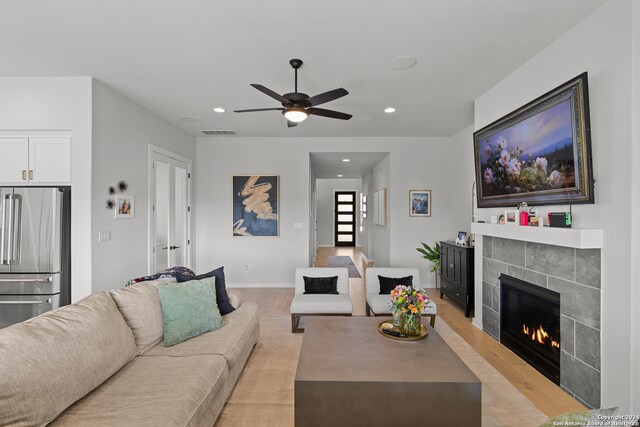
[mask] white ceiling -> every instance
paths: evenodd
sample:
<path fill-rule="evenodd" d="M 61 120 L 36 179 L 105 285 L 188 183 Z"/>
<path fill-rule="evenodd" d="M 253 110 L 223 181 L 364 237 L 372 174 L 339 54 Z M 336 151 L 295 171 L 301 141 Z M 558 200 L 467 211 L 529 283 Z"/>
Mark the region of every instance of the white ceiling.
<path fill-rule="evenodd" d="M 338 179 L 337 175 L 343 175 L 343 179 L 354 178 L 361 178 L 372 172 L 374 167 L 389 153 L 385 152 L 359 152 L 355 153 L 345 152 L 324 152 L 320 153 L 310 153 L 311 166 L 315 173 L 317 179 Z M 343 162 L 342 159 L 349 159 L 349 162 Z"/>
<path fill-rule="evenodd" d="M 233 129 L 243 136 L 449 136 L 473 122 L 473 100 L 600 6 L 607 0 L 333 0 L 223 1 L 201 0 L 2 0 L 0 11 L 0 75 L 49 75 L 92 76 L 196 136 L 203 129 Z M 305 61 L 299 75 L 299 90 L 311 95 L 344 86 L 351 94 L 322 107 L 354 114 L 350 122 L 313 116 L 296 128 L 289 129 L 279 112 L 235 114 L 231 110 L 281 106 L 274 100 L 248 86 L 258 82 L 282 94 L 293 90 L 293 73 L 287 61 L 295 57 Z M 391 59 L 405 54 L 417 57 L 417 66 L 401 72 L 390 68 Z M 392 116 L 381 112 L 389 104 L 398 109 Z M 215 106 L 225 107 L 227 112 L 219 115 L 211 110 Z M 198 119 L 197 123 L 180 120 L 185 117 Z M 366 116 L 375 117 L 376 121 L 361 121 Z"/>

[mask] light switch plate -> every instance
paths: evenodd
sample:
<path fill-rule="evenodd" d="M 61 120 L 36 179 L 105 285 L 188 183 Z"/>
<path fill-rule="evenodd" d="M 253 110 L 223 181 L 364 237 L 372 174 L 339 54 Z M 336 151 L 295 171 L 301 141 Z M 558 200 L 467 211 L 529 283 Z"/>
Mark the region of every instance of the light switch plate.
<path fill-rule="evenodd" d="M 111 231 L 109 230 L 100 230 L 98 234 L 98 242 L 100 243 L 104 242 L 112 240 L 111 239 Z"/>
<path fill-rule="evenodd" d="M 303 228 L 303 224 L 301 223 L 294 223 L 294 229 L 301 229 Z"/>

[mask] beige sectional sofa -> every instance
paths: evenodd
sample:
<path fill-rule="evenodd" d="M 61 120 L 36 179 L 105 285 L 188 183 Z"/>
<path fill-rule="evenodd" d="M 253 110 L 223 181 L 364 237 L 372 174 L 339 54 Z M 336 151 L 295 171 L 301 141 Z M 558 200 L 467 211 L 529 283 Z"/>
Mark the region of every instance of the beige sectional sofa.
<path fill-rule="evenodd" d="M 249 302 L 241 303 L 239 295 L 229 292 L 230 300 L 236 310 L 224 317 L 228 323 L 222 328 L 190 339 L 172 347 L 164 347 L 161 303 L 154 283 L 145 282 L 109 293 L 95 293 L 77 303 L 0 330 L 0 425 L 33 426 L 50 425 L 97 426 L 212 426 L 230 394 L 259 336 L 259 317 L 257 305 Z"/>

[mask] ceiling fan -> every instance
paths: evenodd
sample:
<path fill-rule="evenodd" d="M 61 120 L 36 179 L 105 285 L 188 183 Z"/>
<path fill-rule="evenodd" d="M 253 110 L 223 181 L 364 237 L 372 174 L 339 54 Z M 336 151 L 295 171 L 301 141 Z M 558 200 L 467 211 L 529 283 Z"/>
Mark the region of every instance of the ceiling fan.
<path fill-rule="evenodd" d="M 283 115 L 287 118 L 288 127 L 295 127 L 298 123 L 303 121 L 310 115 L 314 115 L 336 119 L 349 120 L 353 115 L 331 110 L 314 107 L 339 98 L 349 94 L 344 88 L 335 89 L 312 97 L 304 93 L 297 91 L 297 72 L 304 62 L 299 59 L 291 59 L 289 62 L 295 73 L 295 89 L 293 93 L 288 93 L 281 95 L 259 84 L 251 84 L 251 86 L 282 103 L 283 108 L 263 108 L 255 109 L 235 110 L 236 113 L 267 111 L 281 111 Z"/>

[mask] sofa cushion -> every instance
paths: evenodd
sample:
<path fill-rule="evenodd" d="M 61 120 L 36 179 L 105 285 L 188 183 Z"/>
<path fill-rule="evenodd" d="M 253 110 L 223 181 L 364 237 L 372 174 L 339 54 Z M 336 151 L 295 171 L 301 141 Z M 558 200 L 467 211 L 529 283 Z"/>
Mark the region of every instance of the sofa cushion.
<path fill-rule="evenodd" d="M 143 353 L 141 357 L 170 356 L 174 357 L 196 355 L 220 355 L 224 357 L 231 370 L 239 361 L 244 348 L 254 345 L 257 339 L 259 328 L 259 321 L 258 306 L 251 302 L 245 302 L 240 307 L 224 317 L 227 323 L 223 328 L 200 335 L 173 347 L 165 347 L 160 343 Z"/>
<path fill-rule="evenodd" d="M 176 275 L 178 283 L 194 280 L 200 280 L 212 277 L 215 277 L 215 288 L 217 305 L 222 315 L 231 313 L 234 309 L 234 306 L 230 303 L 226 287 L 224 267 L 220 267 L 207 273 L 202 274 L 195 276 L 182 275 L 179 271 Z"/>
<path fill-rule="evenodd" d="M 102 292 L 91 295 L 75 304 L 63 307 L 26 321 L 0 330 L 0 425 L 43 425 L 53 420 L 69 406 L 105 381 L 136 356 L 136 347 L 134 338 L 113 300 L 107 293 Z"/>
<path fill-rule="evenodd" d="M 191 421 L 209 418 L 209 425 L 213 424 L 218 413 L 200 414 L 204 411 L 211 411 L 215 400 L 227 379 L 228 370 L 223 357 L 212 355 L 175 358 L 171 357 L 137 357 L 110 378 L 101 386 L 73 405 L 51 424 L 53 426 L 76 425 L 105 426 L 185 426 L 196 424 Z"/>
<path fill-rule="evenodd" d="M 225 324 L 216 303 L 215 277 L 199 280 L 195 280 L 179 285 L 158 285 L 158 290 L 162 305 L 164 332 L 164 346 L 172 346 L 206 332 L 221 328 Z"/>
<path fill-rule="evenodd" d="M 133 333 L 138 353 L 140 354 L 153 346 L 162 340 L 163 336 L 163 321 L 161 303 L 157 288 L 155 284 L 147 283 L 141 283 L 113 291 L 112 290 L 111 295 L 117 306 L 122 316 Z"/>

